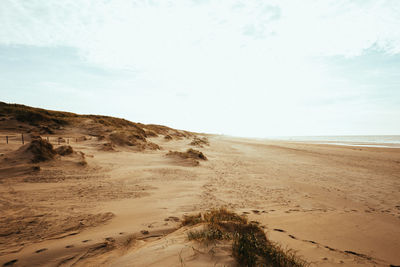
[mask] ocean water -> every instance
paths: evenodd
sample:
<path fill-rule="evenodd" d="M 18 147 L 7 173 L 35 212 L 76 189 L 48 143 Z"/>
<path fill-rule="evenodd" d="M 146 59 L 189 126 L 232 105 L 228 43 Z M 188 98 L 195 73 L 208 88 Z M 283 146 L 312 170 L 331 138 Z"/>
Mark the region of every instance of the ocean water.
<path fill-rule="evenodd" d="M 278 137 L 273 139 L 289 141 L 304 142 L 310 143 L 327 144 L 337 145 L 352 146 L 379 147 L 395 147 L 400 148 L 400 135 L 361 135 L 359 136 L 353 135 L 349 136 L 300 136 Z"/>

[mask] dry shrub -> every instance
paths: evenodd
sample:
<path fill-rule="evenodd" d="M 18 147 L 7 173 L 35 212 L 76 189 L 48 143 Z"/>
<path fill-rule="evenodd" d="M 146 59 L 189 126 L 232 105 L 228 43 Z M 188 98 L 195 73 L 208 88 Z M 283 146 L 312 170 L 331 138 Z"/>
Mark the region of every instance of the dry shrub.
<path fill-rule="evenodd" d="M 205 221 L 210 223 L 227 222 L 236 222 L 245 224 L 248 222 L 247 221 L 246 217 L 242 216 L 239 215 L 223 207 L 218 209 L 214 209 L 204 214 L 204 219 Z"/>
<path fill-rule="evenodd" d="M 207 160 L 206 156 L 201 152 L 196 150 L 190 149 L 189 149 L 185 152 L 173 151 L 169 151 L 166 155 L 167 157 L 171 157 L 179 159 L 181 159 L 183 164 L 185 165 L 192 166 L 197 166 L 200 164 L 199 160 Z"/>
<path fill-rule="evenodd" d="M 223 208 L 212 210 L 203 214 L 200 213 L 195 215 L 185 217 L 183 225 L 194 225 L 204 223 L 203 229 L 188 232 L 188 239 L 193 240 L 207 244 L 210 242 L 217 242 L 223 240 L 232 242 L 232 254 L 240 266 L 288 266 L 286 267 L 308 266 L 307 262 L 298 257 L 293 251 L 283 249 L 278 245 L 268 240 L 263 230 L 256 224 L 252 223 L 248 223 L 246 218 Z"/>
<path fill-rule="evenodd" d="M 61 146 L 55 149 L 56 153 L 62 156 L 64 156 L 72 154 L 74 152 L 72 147 L 68 145 L 63 145 L 65 146 Z"/>
<path fill-rule="evenodd" d="M 192 149 L 188 149 L 186 152 L 186 154 L 187 154 L 189 158 L 199 159 L 202 160 L 207 160 L 207 157 L 201 152 L 197 150 Z"/>
<path fill-rule="evenodd" d="M 164 126 L 160 125 L 149 124 L 145 125 L 140 125 L 147 130 L 150 130 L 159 135 L 168 136 L 165 138 L 170 140 L 174 138 L 172 137 L 180 138 L 185 137 L 183 138 L 188 138 L 195 135 L 193 133 L 186 131 L 178 130 L 174 129 Z"/>
<path fill-rule="evenodd" d="M 45 140 L 39 137 L 35 137 L 26 149 L 26 151 L 27 151 L 33 154 L 32 162 L 35 163 L 46 161 L 53 159 L 57 153 L 56 152 L 53 148 L 52 144 L 51 144 Z"/>
<path fill-rule="evenodd" d="M 184 159 L 194 159 L 199 160 L 197 159 L 203 160 L 207 160 L 207 157 L 201 152 L 197 150 L 191 149 L 189 149 L 185 152 L 174 151 L 170 151 L 165 155 L 173 157 L 178 157 Z"/>
<path fill-rule="evenodd" d="M 160 146 L 155 143 L 151 142 L 147 142 L 145 145 L 146 150 L 147 149 L 154 150 L 160 150 L 161 148 Z"/>
<path fill-rule="evenodd" d="M 146 137 L 156 137 L 159 135 L 153 131 L 150 130 L 146 130 L 145 133 Z"/>
<path fill-rule="evenodd" d="M 201 138 L 197 137 L 195 137 L 189 145 L 201 147 L 203 147 L 203 145 L 207 145 L 208 147 L 209 143 L 209 142 L 207 138 L 205 137 Z"/>
<path fill-rule="evenodd" d="M 112 145 L 115 144 L 121 146 L 130 146 L 134 149 L 138 151 L 142 151 L 147 149 L 152 150 L 157 150 L 161 149 L 158 145 L 152 142 L 147 142 L 145 138 L 139 134 L 130 132 L 114 132 L 109 135 L 110 142 L 111 140 L 111 145 L 105 145 L 104 144 L 103 150 L 112 150 L 113 146 Z"/>
<path fill-rule="evenodd" d="M 189 240 L 194 240 L 208 244 L 214 242 L 218 240 L 231 240 L 231 235 L 227 232 L 222 231 L 222 230 L 217 227 L 213 227 L 207 226 L 204 229 L 200 230 L 195 230 L 188 232 L 187 236 Z"/>
<path fill-rule="evenodd" d="M 122 132 L 114 132 L 109 135 L 109 139 L 115 144 L 121 146 L 137 146 L 142 144 L 146 142 L 146 141 L 145 137 L 141 135 L 136 133 Z"/>
<path fill-rule="evenodd" d="M 105 143 L 101 144 L 100 149 L 104 151 L 114 151 L 114 145 L 110 142 Z"/>
<path fill-rule="evenodd" d="M 128 136 L 123 133 L 118 132 L 114 132 L 109 135 L 109 138 L 112 142 L 113 143 L 117 145 L 122 146 L 128 145 L 129 146 L 133 146 L 133 143 L 129 140 Z"/>
<path fill-rule="evenodd" d="M 195 225 L 200 223 L 204 221 L 202 217 L 201 213 L 197 213 L 199 214 L 189 215 L 185 215 L 181 223 L 182 226 L 191 225 Z"/>
<path fill-rule="evenodd" d="M 43 126 L 39 128 L 39 133 L 42 134 L 54 134 L 54 131 L 50 128 L 46 126 Z"/>
<path fill-rule="evenodd" d="M 137 127 L 137 124 L 127 120 L 119 118 L 106 116 L 98 115 L 81 115 L 82 117 L 89 118 L 93 120 L 93 122 L 101 124 L 105 126 L 107 126 L 119 128 L 124 128 Z"/>
<path fill-rule="evenodd" d="M 88 164 L 86 160 L 85 155 L 83 152 L 79 151 L 76 153 L 80 156 L 80 160 L 78 161 L 78 165 L 85 166 Z"/>

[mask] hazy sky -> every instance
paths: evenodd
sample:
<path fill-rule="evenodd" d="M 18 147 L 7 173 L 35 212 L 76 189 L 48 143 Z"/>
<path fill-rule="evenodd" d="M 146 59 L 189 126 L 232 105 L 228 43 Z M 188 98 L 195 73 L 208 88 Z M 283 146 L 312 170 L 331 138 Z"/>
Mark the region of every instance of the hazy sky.
<path fill-rule="evenodd" d="M 0 100 L 58 110 L 123 117 L 137 122 L 162 124 L 182 129 L 242 136 L 260 137 L 284 135 L 400 134 L 400 1 L 358 0 L 354 1 L 232 0 L 208 1 L 204 0 L 150 1 L 110 0 L 0 0 Z"/>

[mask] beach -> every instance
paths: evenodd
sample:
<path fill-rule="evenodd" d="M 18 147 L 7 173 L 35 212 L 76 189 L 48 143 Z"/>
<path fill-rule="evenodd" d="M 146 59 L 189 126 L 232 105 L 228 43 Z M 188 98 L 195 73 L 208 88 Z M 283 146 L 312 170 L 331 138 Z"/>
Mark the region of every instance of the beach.
<path fill-rule="evenodd" d="M 1 208 L 0 265 L 10 263 L 19 266 L 180 266 L 235 266 L 231 255 L 222 249 L 214 257 L 190 248 L 194 244 L 186 239 L 187 229 L 179 227 L 182 216 L 224 206 L 261 224 L 269 239 L 288 249 L 293 249 L 306 261 L 317 266 L 383 266 L 400 265 L 400 150 L 395 148 L 359 147 L 301 143 L 288 141 L 260 140 L 211 135 L 207 135 L 210 145 L 199 149 L 209 158 L 198 166 L 188 166 L 179 161 L 165 156 L 168 150 L 183 151 L 189 147 L 187 139 L 167 141 L 157 136 L 150 140 L 160 145 L 162 150 L 135 152 L 122 148 L 117 151 L 101 151 L 96 148 L 96 139 L 70 144 L 74 149 L 86 153 L 87 166 L 79 168 L 67 162 L 52 162 L 41 165 L 40 173 L 30 174 L 21 165 L 16 169 L 2 165 L 0 190 Z M 1 153 L 18 148 L 0 144 Z"/>

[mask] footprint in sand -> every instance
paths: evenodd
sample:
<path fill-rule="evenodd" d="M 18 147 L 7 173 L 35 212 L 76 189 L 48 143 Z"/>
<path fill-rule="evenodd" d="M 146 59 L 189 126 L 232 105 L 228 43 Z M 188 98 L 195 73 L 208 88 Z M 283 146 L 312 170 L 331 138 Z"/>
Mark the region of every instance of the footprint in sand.
<path fill-rule="evenodd" d="M 280 229 L 276 228 L 272 230 L 280 232 L 285 232 L 287 231 Z"/>
<path fill-rule="evenodd" d="M 43 249 L 40 249 L 34 252 L 36 253 L 40 253 L 49 249 L 45 248 L 41 248 Z"/>
<path fill-rule="evenodd" d="M 314 244 L 319 244 L 317 242 L 310 240 L 304 240 L 302 241 L 308 242 Z"/>
<path fill-rule="evenodd" d="M 251 211 L 255 214 L 259 214 L 261 212 L 258 210 L 253 210 Z"/>
<path fill-rule="evenodd" d="M 85 243 L 90 241 L 92 240 L 84 240 L 81 242 Z"/>
<path fill-rule="evenodd" d="M 3 264 L 3 266 L 11 266 L 15 264 L 13 263 L 15 263 L 19 260 L 15 259 L 13 260 L 12 260 Z"/>
<path fill-rule="evenodd" d="M 323 246 L 326 248 L 330 250 L 331 251 L 335 251 L 337 250 L 328 246 Z"/>
<path fill-rule="evenodd" d="M 74 245 L 68 245 L 64 248 L 70 248 L 74 247 Z"/>

